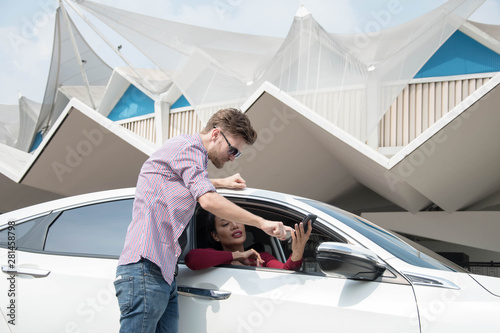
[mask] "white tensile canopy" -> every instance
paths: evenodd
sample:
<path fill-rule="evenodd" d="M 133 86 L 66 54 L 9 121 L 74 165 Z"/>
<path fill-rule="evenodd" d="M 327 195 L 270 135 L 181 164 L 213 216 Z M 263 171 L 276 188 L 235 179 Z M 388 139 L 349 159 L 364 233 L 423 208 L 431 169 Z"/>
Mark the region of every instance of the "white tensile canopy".
<path fill-rule="evenodd" d="M 481 4 L 484 0 L 451 0 L 429 13 L 398 27 L 382 31 L 368 31 L 362 34 L 343 35 L 327 33 L 303 7 L 299 10 L 285 39 L 280 39 L 220 31 L 167 21 L 118 9 L 87 1 L 80 3 L 81 7 L 111 27 L 141 51 L 155 64 L 168 75 L 198 112 L 202 122 L 206 121 L 212 109 L 204 110 L 207 105 L 234 103 L 241 104 L 263 83 L 267 81 L 293 96 L 332 123 L 363 141 L 367 139 L 396 97 L 425 63 L 436 51 Z"/>
<path fill-rule="evenodd" d="M 14 146 L 19 135 L 19 105 L 0 104 L 0 143 L 13 147 Z"/>
<path fill-rule="evenodd" d="M 396 97 L 431 56 L 485 0 L 450 0 L 433 11 L 402 25 L 390 29 L 376 30 L 377 24 L 366 24 L 364 32 L 356 34 L 338 34 L 326 32 L 307 10 L 301 6 L 285 38 L 265 37 L 210 29 L 168 21 L 86 1 L 75 4 L 67 2 L 74 10 L 71 14 L 92 14 L 127 40 L 152 61 L 179 89 L 195 109 L 203 123 L 216 110 L 214 106 L 229 105 L 240 106 L 266 81 L 291 95 L 328 121 L 362 141 L 366 141 Z M 14 130 L 16 124 L 3 122 L 2 141 L 24 151 L 29 151 L 37 132 L 46 133 L 62 110 L 53 106 L 59 86 L 80 87 L 79 93 L 90 107 L 97 109 L 102 92 L 94 86 L 106 86 L 113 70 L 98 55 L 104 50 L 93 50 L 67 13 L 64 1 L 57 13 L 51 64 L 44 98 L 40 108 L 25 99 L 20 101 L 18 130 Z M 171 86 L 160 85 L 129 62 L 129 69 L 143 87 L 158 96 Z M 85 22 L 92 24 L 85 16 Z M 382 16 L 379 20 L 390 19 Z"/>
<path fill-rule="evenodd" d="M 2 134 L 5 138 L 1 142 L 26 152 L 31 148 L 35 134 L 41 131 L 46 132 L 54 123 L 62 110 L 53 108 L 58 88 L 62 86 L 105 86 L 110 78 L 112 70 L 87 43 L 69 16 L 64 15 L 63 9 L 59 8 L 56 15 L 52 56 L 45 92 L 42 104 L 30 100 L 25 97 L 19 99 L 17 123 L 10 123 L 10 127 L 18 128 Z M 5 124 L 5 118 L 1 117 L 0 124 Z M 83 72 L 80 67 L 80 63 L 83 68 Z M 84 72 L 85 80 L 82 75 Z"/>
<path fill-rule="evenodd" d="M 48 81 L 42 106 L 36 128 L 37 131 L 50 127 L 55 121 L 60 114 L 54 114 L 54 105 L 57 89 L 61 86 L 105 86 L 111 76 L 112 70 L 89 45 L 65 11 L 64 7 L 60 7 L 56 16 L 56 20 L 54 40 L 51 64 L 49 71 Z M 88 98 L 92 100 L 90 92 Z"/>

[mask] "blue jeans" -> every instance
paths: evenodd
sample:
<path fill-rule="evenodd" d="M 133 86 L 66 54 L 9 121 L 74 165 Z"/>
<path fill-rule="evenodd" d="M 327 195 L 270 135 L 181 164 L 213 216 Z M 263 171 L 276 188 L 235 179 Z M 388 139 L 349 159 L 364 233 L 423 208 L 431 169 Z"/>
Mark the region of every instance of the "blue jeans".
<path fill-rule="evenodd" d="M 151 333 L 178 332 L 178 321 L 179 317 L 177 288 L 175 278 L 170 286 L 166 281 L 165 281 L 158 266 L 146 259 L 141 259 L 139 262 L 125 265 L 118 266 L 114 284 L 121 314 L 120 319 L 120 333 Z"/>

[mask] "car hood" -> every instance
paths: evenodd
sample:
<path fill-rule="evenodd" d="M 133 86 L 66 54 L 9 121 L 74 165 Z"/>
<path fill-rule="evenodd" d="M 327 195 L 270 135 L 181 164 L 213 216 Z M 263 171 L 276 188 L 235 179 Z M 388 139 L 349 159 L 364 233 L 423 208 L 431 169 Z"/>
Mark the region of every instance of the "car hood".
<path fill-rule="evenodd" d="M 500 297 L 500 278 L 488 276 L 471 274 L 469 275 L 484 288 L 495 296 Z"/>

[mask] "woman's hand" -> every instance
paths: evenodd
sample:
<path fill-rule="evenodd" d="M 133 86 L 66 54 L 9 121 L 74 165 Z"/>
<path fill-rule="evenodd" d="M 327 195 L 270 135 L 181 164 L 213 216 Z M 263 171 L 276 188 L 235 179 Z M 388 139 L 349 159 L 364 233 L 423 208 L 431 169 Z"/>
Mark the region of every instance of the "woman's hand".
<path fill-rule="evenodd" d="M 233 256 L 233 259 L 232 264 L 244 265 L 261 267 L 264 263 L 264 262 L 261 258 L 259 253 L 253 249 L 249 249 L 249 250 L 242 252 L 238 251 L 232 252 Z"/>
<path fill-rule="evenodd" d="M 291 232 L 292 240 L 292 254 L 291 258 L 293 262 L 302 259 L 304 251 L 305 246 L 307 242 L 312 231 L 311 220 L 307 221 L 308 225 L 307 232 L 304 231 L 304 227 L 302 223 L 298 224 L 295 224 L 295 232 Z"/>

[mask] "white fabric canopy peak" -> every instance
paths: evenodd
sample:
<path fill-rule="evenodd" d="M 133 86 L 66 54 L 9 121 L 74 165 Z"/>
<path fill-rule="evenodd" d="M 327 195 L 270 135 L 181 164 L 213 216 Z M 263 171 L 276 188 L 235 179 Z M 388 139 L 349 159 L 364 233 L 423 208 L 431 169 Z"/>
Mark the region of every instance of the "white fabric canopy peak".
<path fill-rule="evenodd" d="M 485 0 L 451 0 L 429 13 L 398 27 L 359 35 L 332 34 L 325 31 L 317 21 L 304 9 L 299 10 L 285 39 L 281 39 L 220 31 L 187 25 L 138 14 L 86 1 L 79 5 L 111 27 L 129 41 L 170 77 L 197 111 L 207 104 L 243 103 L 264 81 L 269 81 L 284 91 L 289 93 L 334 124 L 361 140 L 366 140 L 395 98 L 425 63 L 461 24 L 482 4 Z M 206 121 L 209 115 L 200 113 L 201 121 Z"/>
<path fill-rule="evenodd" d="M 86 86 L 78 61 L 81 59 L 86 79 L 90 85 L 105 86 L 110 78 L 112 70 L 87 43 L 69 16 L 67 22 L 61 12 L 61 7 L 56 12 L 56 17 L 52 55 L 48 78 L 42 105 L 35 105 L 26 100 L 20 100 L 19 106 L 20 110 L 19 138 L 15 147 L 24 151 L 29 151 L 36 133 L 40 131 L 46 132 L 56 120 L 62 110 L 53 109 L 58 87 L 63 86 Z M 78 56 L 72 41 L 73 37 L 78 51 Z"/>

